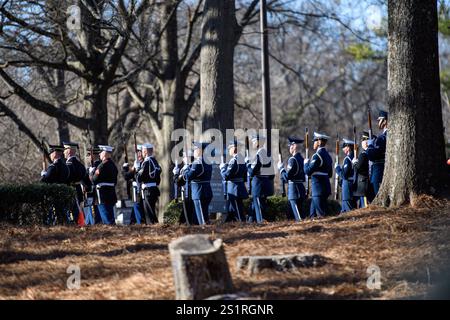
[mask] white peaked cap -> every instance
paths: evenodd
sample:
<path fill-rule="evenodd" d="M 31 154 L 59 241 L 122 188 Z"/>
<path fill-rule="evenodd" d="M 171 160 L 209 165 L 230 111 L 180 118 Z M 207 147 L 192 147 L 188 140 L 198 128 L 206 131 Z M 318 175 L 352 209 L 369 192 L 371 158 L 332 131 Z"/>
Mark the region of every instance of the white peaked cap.
<path fill-rule="evenodd" d="M 98 146 L 100 150 L 108 152 L 112 152 L 114 148 L 112 146 L 104 145 L 100 145 Z"/>
<path fill-rule="evenodd" d="M 314 139 L 320 139 L 327 140 L 331 138 L 331 137 L 324 134 L 319 133 L 315 132 L 314 133 Z"/>
<path fill-rule="evenodd" d="M 142 149 L 152 149 L 154 148 L 153 144 L 149 143 L 145 143 L 143 144 L 142 145 Z"/>

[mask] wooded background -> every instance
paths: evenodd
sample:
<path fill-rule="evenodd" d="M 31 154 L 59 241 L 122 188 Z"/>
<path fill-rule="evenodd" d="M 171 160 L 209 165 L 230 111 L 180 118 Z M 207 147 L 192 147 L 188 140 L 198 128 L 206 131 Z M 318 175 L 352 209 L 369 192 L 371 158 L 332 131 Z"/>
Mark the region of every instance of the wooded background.
<path fill-rule="evenodd" d="M 82 161 L 89 138 L 96 144 L 109 144 L 115 146 L 114 158 L 119 167 L 123 164 L 123 145 L 127 145 L 129 157 L 133 159 L 133 132 L 137 134 L 137 143 L 148 142 L 155 144 L 156 156 L 163 168 L 161 204 L 168 203 L 172 164 L 170 160 L 170 134 L 175 128 L 191 127 L 194 120 L 203 119 L 205 129 L 219 122 L 222 128 L 262 128 L 259 14 L 259 0 L 165 0 L 76 0 L 72 1 L 42 0 L 0 0 L 0 162 L 0 183 L 38 181 L 41 168 L 41 152 L 37 146 L 43 136 L 52 144 L 67 140 L 80 142 Z M 367 130 L 367 105 L 371 105 L 374 119 L 379 109 L 387 109 L 387 5 L 385 1 L 268 0 L 268 12 L 273 128 L 280 128 L 280 138 L 286 139 L 288 135 L 303 135 L 304 127 L 331 135 L 351 138 L 353 125 L 357 126 L 358 131 Z M 446 141 L 450 142 L 450 105 L 448 95 L 450 88 L 450 12 L 447 1 L 439 1 L 439 48 L 442 107 Z M 81 30 L 67 28 L 67 8 L 73 4 L 81 8 Z M 212 102 L 219 82 L 230 85 L 235 94 L 217 104 Z M 377 19 L 377 9 L 381 14 L 380 24 L 370 22 Z M 200 74 L 209 76 L 207 81 L 200 82 Z M 217 33 L 228 41 L 215 41 Z M 124 183 L 118 189 L 119 195 L 124 195 Z"/>

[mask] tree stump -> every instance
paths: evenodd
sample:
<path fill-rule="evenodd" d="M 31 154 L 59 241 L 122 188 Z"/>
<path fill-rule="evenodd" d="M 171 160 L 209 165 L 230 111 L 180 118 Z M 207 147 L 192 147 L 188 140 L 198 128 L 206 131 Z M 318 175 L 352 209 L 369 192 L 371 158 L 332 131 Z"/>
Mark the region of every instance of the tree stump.
<path fill-rule="evenodd" d="M 271 269 L 277 271 L 287 271 L 291 269 L 303 268 L 320 267 L 326 264 L 328 259 L 318 254 L 290 254 L 286 255 L 258 256 L 239 256 L 237 260 L 237 269 L 239 270 L 247 268 L 248 273 L 251 275 L 259 273 L 265 269 Z"/>
<path fill-rule="evenodd" d="M 208 235 L 188 235 L 172 241 L 169 245 L 169 250 L 172 262 L 172 266 L 176 293 L 176 299 L 181 300 L 203 299 L 211 296 L 233 292 L 233 286 L 230 272 L 223 248 L 221 239 L 211 241 Z"/>

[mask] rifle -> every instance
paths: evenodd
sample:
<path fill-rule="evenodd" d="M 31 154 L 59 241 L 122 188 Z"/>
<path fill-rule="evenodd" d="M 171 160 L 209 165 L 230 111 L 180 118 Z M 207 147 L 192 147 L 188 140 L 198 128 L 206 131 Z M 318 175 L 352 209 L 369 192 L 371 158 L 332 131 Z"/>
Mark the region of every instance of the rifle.
<path fill-rule="evenodd" d="M 354 143 L 354 158 L 357 159 L 358 157 L 358 147 L 356 133 L 356 126 L 353 126 Z"/>
<path fill-rule="evenodd" d="M 178 188 L 177 177 L 174 177 L 174 199 L 177 204 L 178 201 Z M 178 166 L 178 160 L 175 160 L 175 168 L 179 167 Z"/>
<path fill-rule="evenodd" d="M 184 192 L 182 192 L 182 197 L 183 211 L 185 218 L 186 224 L 190 227 L 190 223 L 188 217 L 187 207 L 187 203 L 189 200 L 189 184 L 187 176 L 185 178 L 185 183 Z M 185 135 L 184 138 L 184 150 L 186 161 L 185 165 L 188 165 L 189 161 L 189 157 L 187 139 L 187 135 Z M 186 121 L 184 125 L 185 131 L 186 129 Z"/>
<path fill-rule="evenodd" d="M 336 135 L 335 150 L 336 153 L 335 158 L 335 163 L 338 164 L 339 164 L 339 136 L 338 134 Z M 335 184 L 334 186 L 335 200 L 338 200 L 338 188 L 339 176 L 336 171 L 335 176 Z"/>
<path fill-rule="evenodd" d="M 370 105 L 368 105 L 368 118 L 369 134 L 369 139 L 372 139 L 372 123 L 371 114 Z"/>
<path fill-rule="evenodd" d="M 222 182 L 223 191 L 223 195 L 225 200 L 227 200 L 227 182 L 224 178 Z M 221 158 L 221 164 L 227 163 L 226 162 L 226 158 L 225 147 L 223 147 Z"/>
<path fill-rule="evenodd" d="M 285 197 L 286 195 L 286 189 L 285 182 L 282 178 L 281 180 L 281 191 L 282 197 Z M 282 158 L 281 147 L 281 143 L 279 143 L 279 161 L 282 162 L 283 162 Z"/>
<path fill-rule="evenodd" d="M 137 146 L 136 133 L 135 131 L 133 135 L 134 141 L 134 146 L 135 156 L 135 160 L 139 159 L 138 158 L 138 154 L 137 156 L 138 151 Z"/>
<path fill-rule="evenodd" d="M 45 171 L 47 170 L 47 154 L 45 144 L 45 138 L 42 138 L 41 141 L 41 145 L 43 154 L 42 163 L 42 170 Z"/>
<path fill-rule="evenodd" d="M 307 126 L 305 129 L 305 158 L 308 159 L 309 159 L 309 132 Z M 305 175 L 306 183 L 306 197 L 308 197 L 310 189 L 310 180 L 308 175 Z"/>
<path fill-rule="evenodd" d="M 247 133 L 247 127 L 245 130 L 246 135 L 245 138 L 245 151 L 246 157 L 248 160 L 249 156 L 249 139 Z M 247 185 L 248 191 L 251 195 L 251 178 L 249 174 L 247 172 Z"/>
<path fill-rule="evenodd" d="M 90 134 L 90 131 L 88 127 L 88 138 L 90 146 L 90 159 L 91 167 L 94 167 L 94 146 L 93 146 Z"/>

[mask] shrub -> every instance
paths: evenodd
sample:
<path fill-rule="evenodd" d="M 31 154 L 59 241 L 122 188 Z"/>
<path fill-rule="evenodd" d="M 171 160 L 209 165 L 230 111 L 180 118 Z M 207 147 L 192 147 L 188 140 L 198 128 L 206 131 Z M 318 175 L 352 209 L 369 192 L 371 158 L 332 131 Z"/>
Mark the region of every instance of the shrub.
<path fill-rule="evenodd" d="M 76 193 L 74 188 L 66 185 L 36 183 L 27 185 L 5 184 L 0 186 L 0 221 L 18 224 L 38 224 L 42 223 L 47 215 L 53 207 L 60 208 L 66 208 L 70 207 L 74 198 Z M 57 217 L 57 222 L 60 223 L 66 221 L 62 210 Z"/>
<path fill-rule="evenodd" d="M 286 197 L 276 196 L 271 196 L 273 197 L 268 197 L 267 202 L 268 209 L 266 214 L 264 218 L 268 221 L 282 221 L 287 219 L 288 201 Z M 183 207 L 181 201 L 175 202 L 173 199 L 168 205 L 165 210 L 164 215 L 164 223 L 173 224 L 178 223 L 180 215 L 182 214 Z M 337 201 L 333 200 L 328 200 L 329 215 L 336 215 L 340 213 L 341 207 Z M 308 217 L 311 201 L 311 199 L 309 199 L 303 203 L 302 210 Z M 244 200 L 244 209 L 246 216 L 248 213 L 251 208 L 251 203 L 252 199 L 250 198 Z"/>

